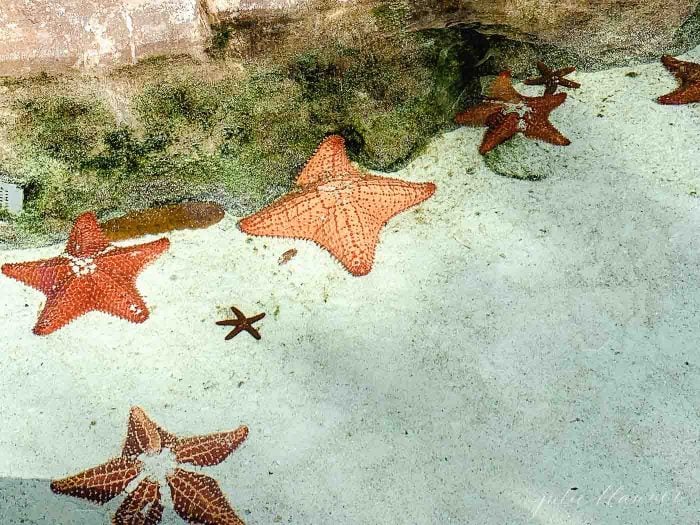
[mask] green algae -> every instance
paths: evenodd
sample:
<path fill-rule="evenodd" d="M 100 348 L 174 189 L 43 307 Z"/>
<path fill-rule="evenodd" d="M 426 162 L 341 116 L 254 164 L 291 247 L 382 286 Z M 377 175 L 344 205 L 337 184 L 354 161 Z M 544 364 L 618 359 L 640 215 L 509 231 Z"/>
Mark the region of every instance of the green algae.
<path fill-rule="evenodd" d="M 519 134 L 501 144 L 484 156 L 485 164 L 494 172 L 503 176 L 522 180 L 535 181 L 543 179 L 556 171 L 557 149 L 561 147 L 526 138 Z"/>
<path fill-rule="evenodd" d="M 122 212 L 191 199 L 212 199 L 238 215 L 251 212 L 288 190 L 300 168 L 326 134 L 339 133 L 345 135 L 352 158 L 369 168 L 384 171 L 397 170 L 418 154 L 433 135 L 452 126 L 454 112 L 479 88 L 469 69 L 483 53 L 483 42 L 469 32 L 457 29 L 411 33 L 400 29 L 405 17 L 399 5 L 372 11 L 360 30 L 372 32 L 373 38 L 346 38 L 340 31 L 320 35 L 313 41 L 291 37 L 279 50 L 242 61 L 231 34 L 214 36 L 215 56 L 201 62 L 188 57 L 151 58 L 129 68 L 121 68 L 100 82 L 59 78 L 20 82 L 9 96 L 15 119 L 4 128 L 13 154 L 0 159 L 0 165 L 25 187 L 25 211 L 9 220 L 16 231 L 10 236 L 7 228 L 0 229 L 0 242 L 27 243 L 46 242 L 66 234 L 73 219 L 85 210 L 95 210 L 103 219 Z M 376 28 L 393 28 L 386 34 Z"/>

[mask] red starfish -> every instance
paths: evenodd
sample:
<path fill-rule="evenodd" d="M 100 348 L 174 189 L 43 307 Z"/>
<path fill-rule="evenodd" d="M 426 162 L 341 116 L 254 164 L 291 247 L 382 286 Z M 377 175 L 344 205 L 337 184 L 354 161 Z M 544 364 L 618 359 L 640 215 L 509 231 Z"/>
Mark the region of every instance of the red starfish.
<path fill-rule="evenodd" d="M 129 494 L 120 505 L 112 520 L 113 525 L 157 525 L 162 519 L 163 507 L 160 496 L 161 481 L 148 472 L 147 464 L 157 459 L 164 463 L 168 455 L 173 456 L 174 465 L 165 477 L 169 486 L 175 511 L 188 523 L 203 525 L 245 525 L 227 501 L 217 482 L 206 475 L 183 470 L 179 465 L 188 464 L 200 467 L 218 465 L 243 443 L 248 433 L 248 428 L 244 425 L 232 431 L 185 438 L 178 438 L 162 429 L 139 407 L 131 407 L 126 440 L 120 457 L 112 459 L 103 464 L 63 479 L 52 481 L 51 488 L 54 493 L 83 498 L 102 505 L 126 490 Z M 136 484 L 134 490 L 128 490 L 128 486 Z"/>
<path fill-rule="evenodd" d="M 657 101 L 662 104 L 669 104 L 673 105 L 700 102 L 700 65 L 692 62 L 682 61 L 668 55 L 663 55 L 661 60 L 665 67 L 674 74 L 681 83 L 680 87 L 668 94 L 658 97 Z"/>
<path fill-rule="evenodd" d="M 528 79 L 523 82 L 527 85 L 544 85 L 545 89 L 544 94 L 554 94 L 559 86 L 562 86 L 575 89 L 581 87 L 580 83 L 564 78 L 568 75 L 576 71 L 576 67 L 568 67 L 554 70 L 539 60 L 536 65 L 541 74 L 539 77 Z"/>
<path fill-rule="evenodd" d="M 566 93 L 549 94 L 538 97 L 528 97 L 517 92 L 512 85 L 511 75 L 510 71 L 504 71 L 497 78 L 492 86 L 487 99 L 482 103 L 466 110 L 455 117 L 458 124 L 477 125 L 484 125 L 488 127 L 481 145 L 478 151 L 483 155 L 520 132 L 527 137 L 540 140 L 558 145 L 567 145 L 571 142 L 559 132 L 548 120 L 550 112 L 563 103 L 567 96 Z"/>
<path fill-rule="evenodd" d="M 150 313 L 135 286 L 135 280 L 140 271 L 169 247 L 169 239 L 163 238 L 149 243 L 125 247 L 111 245 L 100 229 L 95 214 L 90 212 L 77 217 L 64 253 L 56 258 L 31 262 L 8 264 L 2 266 L 2 273 L 45 293 L 47 301 L 33 330 L 36 335 L 46 335 L 62 327 L 78 317 L 92 310 L 98 310 L 137 323 L 145 321 Z"/>

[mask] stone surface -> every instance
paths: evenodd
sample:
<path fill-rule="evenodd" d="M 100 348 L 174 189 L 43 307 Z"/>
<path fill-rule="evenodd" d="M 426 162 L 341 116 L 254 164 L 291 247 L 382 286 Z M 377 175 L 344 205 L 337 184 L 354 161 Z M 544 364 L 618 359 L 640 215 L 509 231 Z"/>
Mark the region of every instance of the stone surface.
<path fill-rule="evenodd" d="M 196 0 L 4 0 L 0 12 L 0 75 L 20 75 L 39 70 L 53 70 L 68 67 L 89 68 L 132 63 L 156 50 L 161 51 L 166 44 L 169 52 L 188 51 L 200 45 L 207 35 L 208 26 L 202 19 L 202 12 Z"/>
<path fill-rule="evenodd" d="M 263 12 L 265 16 L 302 5 L 305 0 L 3 0 L 0 9 L 0 74 L 24 74 L 40 70 L 73 67 L 88 69 L 131 63 L 150 54 L 172 54 L 185 51 L 196 55 L 202 52 L 211 33 L 210 26 L 234 19 L 242 13 Z M 368 9 L 380 6 L 403 14 L 410 7 L 410 26 L 414 29 L 438 28 L 459 24 L 468 26 L 487 34 L 501 35 L 518 41 L 552 45 L 581 57 L 611 63 L 626 57 L 651 56 L 674 50 L 669 44 L 677 30 L 697 8 L 698 0 L 619 0 L 548 2 L 536 0 L 337 0 L 337 4 L 366 4 Z M 318 2 L 327 8 L 332 2 Z"/>
<path fill-rule="evenodd" d="M 676 31 L 697 8 L 699 0 L 601 0 L 594 2 L 587 0 L 569 0 L 562 2 L 546 2 L 535 0 L 408 0 L 412 5 L 412 27 L 416 29 L 437 28 L 460 24 L 471 26 L 484 33 L 505 36 L 518 41 L 553 45 L 583 57 L 594 57 L 604 61 L 610 56 L 617 58 L 624 56 L 634 57 L 660 54 L 668 49 Z M 609 63 L 620 61 L 608 59 Z"/>

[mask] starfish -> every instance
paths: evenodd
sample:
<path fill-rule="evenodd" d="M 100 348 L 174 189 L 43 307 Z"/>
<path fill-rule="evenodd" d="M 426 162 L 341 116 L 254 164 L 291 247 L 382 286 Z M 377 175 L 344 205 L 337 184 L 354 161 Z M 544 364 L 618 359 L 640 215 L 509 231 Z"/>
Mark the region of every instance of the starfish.
<path fill-rule="evenodd" d="M 246 331 L 257 340 L 261 339 L 260 332 L 251 325 L 256 322 L 264 318 L 266 313 L 261 313 L 248 318 L 238 309 L 232 306 L 231 309 L 236 316 L 236 319 L 217 321 L 216 324 L 222 326 L 232 326 L 236 327 L 224 338 L 228 341 L 243 331 Z"/>
<path fill-rule="evenodd" d="M 566 93 L 549 94 L 538 97 L 530 97 L 522 95 L 513 88 L 510 71 L 504 71 L 496 79 L 486 100 L 482 103 L 466 110 L 456 116 L 457 124 L 484 125 L 488 127 L 479 150 L 482 156 L 520 132 L 529 138 L 537 139 L 557 145 L 567 145 L 571 142 L 559 132 L 549 121 L 550 112 L 563 103 L 567 97 Z"/>
<path fill-rule="evenodd" d="M 175 511 L 187 523 L 203 525 L 244 525 L 226 499 L 217 482 L 206 475 L 185 470 L 180 465 L 187 464 L 199 467 L 218 465 L 242 444 L 248 435 L 248 428 L 243 426 L 231 431 L 185 438 L 178 438 L 164 430 L 151 420 L 140 407 L 131 407 L 127 435 L 120 456 L 69 477 L 52 481 L 51 489 L 54 493 L 86 499 L 98 504 L 104 504 L 125 491 L 127 495 L 118 508 L 112 520 L 112 525 L 156 525 L 161 522 L 164 507 L 161 501 L 161 485 L 167 481 Z M 157 471 L 168 468 L 163 481 Z"/>
<path fill-rule="evenodd" d="M 567 67 L 554 70 L 550 68 L 539 60 L 536 65 L 541 74 L 539 77 L 528 79 L 523 82 L 527 85 L 544 85 L 545 89 L 544 94 L 554 94 L 559 86 L 563 86 L 571 88 L 578 88 L 582 85 L 565 77 L 577 70 L 575 67 Z"/>
<path fill-rule="evenodd" d="M 310 240 L 329 251 L 352 275 L 359 276 L 368 274 L 372 267 L 380 230 L 392 217 L 424 201 L 435 193 L 434 183 L 414 183 L 392 178 L 371 175 L 353 166 L 347 155 L 343 137 L 333 134 L 324 140 L 298 176 L 295 189 L 266 208 L 240 221 L 239 226 L 242 231 L 252 235 L 287 237 Z"/>
<path fill-rule="evenodd" d="M 36 335 L 47 335 L 92 310 L 101 311 L 137 323 L 144 322 L 150 314 L 135 285 L 136 278 L 143 268 L 154 260 L 169 247 L 169 239 L 163 238 L 149 243 L 125 247 L 117 247 L 109 243 L 99 227 L 95 214 L 89 212 L 78 217 L 71 232 L 65 251 L 62 255 L 50 259 L 31 262 L 4 264 L 1 271 L 6 275 L 20 281 L 44 293 L 48 298 L 33 330 Z"/>
<path fill-rule="evenodd" d="M 668 55 L 663 55 L 661 60 L 665 67 L 674 74 L 681 84 L 677 89 L 665 95 L 658 97 L 657 101 L 662 104 L 669 104 L 673 105 L 700 102 L 700 64 L 686 61 L 682 61 Z"/>

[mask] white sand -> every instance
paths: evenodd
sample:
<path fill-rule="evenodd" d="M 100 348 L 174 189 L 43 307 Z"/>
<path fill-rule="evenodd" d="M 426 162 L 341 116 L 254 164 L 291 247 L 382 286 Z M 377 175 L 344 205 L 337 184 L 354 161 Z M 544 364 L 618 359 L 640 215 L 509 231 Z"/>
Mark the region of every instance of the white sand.
<path fill-rule="evenodd" d="M 668 108 L 652 100 L 677 86 L 672 76 L 657 63 L 573 76 L 585 85 L 552 115 L 554 123 L 574 142 L 569 148 L 550 147 L 556 169 L 545 181 L 523 182 L 489 173 L 476 151 L 484 130 L 463 128 L 435 140 L 428 152 L 397 176 L 416 181 L 436 181 L 439 190 L 431 200 L 391 221 L 383 233 L 371 275 L 353 279 L 325 252 L 310 243 L 281 239 L 250 239 L 237 230 L 235 216 L 206 231 L 172 233 L 172 248 L 142 275 L 137 283 L 153 313 L 142 326 L 93 312 L 46 338 L 31 333 L 44 296 L 11 279 L 0 277 L 0 518 L 1 524 L 107 524 L 120 498 L 103 507 L 49 492 L 48 481 L 98 464 L 118 454 L 130 405 L 140 405 L 161 425 L 180 436 L 250 426 L 247 443 L 218 467 L 207 468 L 249 525 L 274 523 L 311 524 L 688 524 L 697 522 L 700 395 L 700 105 Z M 233 304 L 249 314 L 266 311 L 260 343 L 245 334 L 225 343 L 226 328 L 215 326 Z M 58 255 L 62 247 L 0 253 L 0 262 L 31 260 Z M 278 266 L 278 256 L 293 246 L 300 252 L 287 266 Z M 163 523 L 183 523 L 169 508 Z M 700 59 L 700 48 L 687 57 Z"/>

